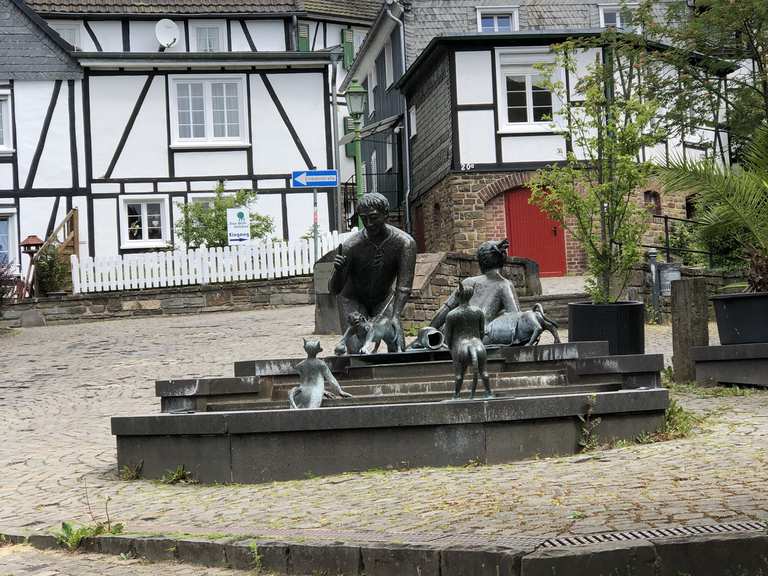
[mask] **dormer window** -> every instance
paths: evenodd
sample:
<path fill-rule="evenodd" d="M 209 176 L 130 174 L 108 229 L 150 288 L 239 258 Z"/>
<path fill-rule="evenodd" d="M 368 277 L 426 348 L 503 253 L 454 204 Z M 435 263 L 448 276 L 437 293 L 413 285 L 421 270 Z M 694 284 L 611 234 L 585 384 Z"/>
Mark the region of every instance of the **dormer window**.
<path fill-rule="evenodd" d="M 199 22 L 190 21 L 192 50 L 198 52 L 220 52 L 224 50 L 225 43 L 224 34 L 224 24 L 219 22 L 211 21 L 197 21 Z"/>
<path fill-rule="evenodd" d="M 504 8 L 481 8 L 477 8 L 478 26 L 478 32 L 490 33 L 497 32 L 501 33 L 508 32 L 513 32 L 519 30 L 518 13 L 517 8 L 504 7 Z"/>
<path fill-rule="evenodd" d="M 631 31 L 633 29 L 632 20 L 632 14 L 629 8 L 618 5 L 611 5 L 607 6 L 600 6 L 600 22 L 601 28 L 615 28 L 621 30 Z"/>

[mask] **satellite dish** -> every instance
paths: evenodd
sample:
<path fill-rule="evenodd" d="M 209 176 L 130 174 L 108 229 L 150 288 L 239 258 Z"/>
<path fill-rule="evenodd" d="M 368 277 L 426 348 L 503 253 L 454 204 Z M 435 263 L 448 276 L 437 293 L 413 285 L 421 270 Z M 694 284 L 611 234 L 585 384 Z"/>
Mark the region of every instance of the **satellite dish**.
<path fill-rule="evenodd" d="M 165 49 L 169 48 L 175 44 L 178 41 L 179 33 L 178 27 L 175 22 L 169 19 L 160 19 L 155 26 L 155 31 L 156 37 L 160 45 Z"/>

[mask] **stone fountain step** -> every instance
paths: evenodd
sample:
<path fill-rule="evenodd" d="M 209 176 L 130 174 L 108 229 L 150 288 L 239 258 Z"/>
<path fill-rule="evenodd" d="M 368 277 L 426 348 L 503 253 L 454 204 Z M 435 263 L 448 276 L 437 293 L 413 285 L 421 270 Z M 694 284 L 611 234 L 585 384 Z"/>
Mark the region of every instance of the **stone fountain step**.
<path fill-rule="evenodd" d="M 449 389 L 424 392 L 417 392 L 405 394 L 381 394 L 357 395 L 351 398 L 341 398 L 324 400 L 323 407 L 333 407 L 394 404 L 447 401 L 452 399 L 453 385 Z M 537 396 L 552 396 L 564 394 L 609 392 L 618 390 L 622 387 L 620 382 L 585 385 L 558 385 L 538 387 L 514 388 L 492 388 L 496 398 L 515 398 Z M 255 410 L 272 410 L 289 408 L 287 397 L 265 402 L 253 401 L 245 399 L 236 400 L 232 399 L 208 402 L 205 411 L 209 412 Z M 468 400 L 471 381 L 465 381 L 461 397 Z M 478 383 L 476 397 L 482 399 L 484 392 L 482 383 Z"/>

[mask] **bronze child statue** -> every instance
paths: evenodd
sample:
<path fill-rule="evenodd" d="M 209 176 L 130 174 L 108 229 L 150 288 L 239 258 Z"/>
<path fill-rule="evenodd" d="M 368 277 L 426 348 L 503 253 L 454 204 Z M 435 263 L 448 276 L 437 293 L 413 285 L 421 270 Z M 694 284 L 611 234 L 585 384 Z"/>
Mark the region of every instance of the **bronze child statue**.
<path fill-rule="evenodd" d="M 289 392 L 289 404 L 292 409 L 309 408 L 319 408 L 324 398 L 351 397 L 351 395 L 342 389 L 325 362 L 317 358 L 322 349 L 319 341 L 309 340 L 304 339 L 304 349 L 308 357 L 295 367 L 300 376 L 300 384 Z M 325 382 L 327 381 L 334 392 L 325 391 Z"/>
<path fill-rule="evenodd" d="M 488 373 L 486 368 L 487 354 L 482 340 L 485 330 L 485 315 L 479 307 L 469 304 L 475 288 L 471 285 L 465 286 L 460 283 L 455 293 L 458 305 L 448 313 L 445 319 L 445 342 L 451 351 L 455 377 L 455 389 L 453 398 L 458 399 L 462 388 L 464 376 L 467 366 L 471 363 L 473 370 L 473 382 L 470 397 L 474 398 L 478 381 L 478 375 L 482 378 L 485 389 L 485 398 L 493 398 L 490 386 Z"/>

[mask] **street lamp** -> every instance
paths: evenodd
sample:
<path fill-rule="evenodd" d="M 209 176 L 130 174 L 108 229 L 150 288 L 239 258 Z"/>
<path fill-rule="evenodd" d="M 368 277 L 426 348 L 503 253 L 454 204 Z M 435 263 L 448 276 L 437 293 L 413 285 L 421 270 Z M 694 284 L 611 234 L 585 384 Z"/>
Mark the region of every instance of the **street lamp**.
<path fill-rule="evenodd" d="M 363 193 L 362 156 L 361 149 L 361 131 L 363 119 L 363 115 L 367 106 L 367 91 L 358 81 L 352 80 L 345 93 L 348 110 L 353 120 L 354 128 L 354 148 L 355 170 L 356 196 L 359 201 Z"/>

